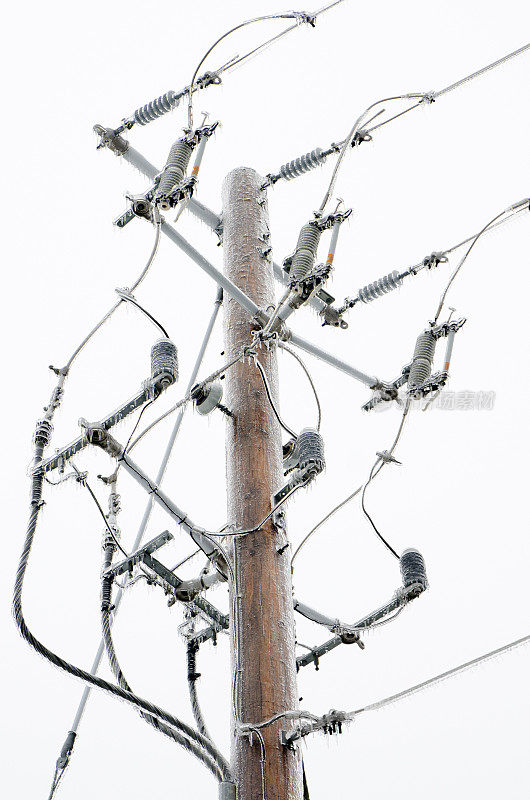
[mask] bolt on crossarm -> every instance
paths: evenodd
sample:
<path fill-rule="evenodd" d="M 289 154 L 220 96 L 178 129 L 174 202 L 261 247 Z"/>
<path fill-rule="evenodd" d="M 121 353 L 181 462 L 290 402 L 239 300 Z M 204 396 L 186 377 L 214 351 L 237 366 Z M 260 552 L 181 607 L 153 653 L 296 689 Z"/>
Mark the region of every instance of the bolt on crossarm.
<path fill-rule="evenodd" d="M 238 800 L 302 800 L 302 774 L 299 754 L 282 747 L 277 722 L 249 736 L 248 726 L 297 708 L 294 620 L 289 555 L 282 545 L 284 536 L 270 519 L 257 532 L 234 538 L 232 551 L 233 577 L 230 582 L 233 710 L 232 770 L 237 786 Z M 271 497 L 279 488 L 283 479 L 280 427 L 273 413 L 260 373 L 251 359 L 244 359 L 226 374 L 227 403 L 233 414 L 227 421 L 227 471 L 228 517 L 238 531 L 252 529 L 271 512 Z M 225 275 L 238 286 L 262 309 L 275 306 L 272 264 L 259 248 L 259 241 L 268 230 L 266 199 L 262 178 L 251 169 L 239 168 L 227 175 L 223 188 L 224 258 Z M 224 332 L 227 357 L 234 356 L 250 343 L 256 323 L 240 305 L 231 298 L 225 304 Z M 277 352 L 262 345 L 255 353 L 266 375 L 274 401 L 278 402 Z"/>

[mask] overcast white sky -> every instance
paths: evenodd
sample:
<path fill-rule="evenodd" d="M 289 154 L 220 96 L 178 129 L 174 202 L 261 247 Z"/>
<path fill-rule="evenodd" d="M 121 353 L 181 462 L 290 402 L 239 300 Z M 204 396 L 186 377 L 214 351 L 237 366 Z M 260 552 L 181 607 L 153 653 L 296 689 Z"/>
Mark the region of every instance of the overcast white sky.
<path fill-rule="evenodd" d="M 148 181 L 108 152 L 96 151 L 93 123 L 112 124 L 164 91 L 186 86 L 202 53 L 225 30 L 249 16 L 286 9 L 277 2 L 144 3 L 132 0 L 125 4 L 20 3 L 10 6 L 10 30 L 4 40 L 4 231 L 4 409 L 2 625 L 6 656 L 2 669 L 6 795 L 45 799 L 55 763 L 83 687 L 38 658 L 20 639 L 9 615 L 10 593 L 26 524 L 31 433 L 54 384 L 47 364 L 63 365 L 73 349 L 114 300 L 114 287 L 130 285 L 146 261 L 154 233 L 138 220 L 119 232 L 110 223 L 125 208 L 124 191 L 142 192 Z M 369 508 L 397 551 L 415 545 L 426 559 L 431 589 L 391 624 L 366 637 L 366 649 L 341 647 L 298 676 L 302 707 L 316 711 L 357 708 L 528 633 L 529 546 L 527 533 L 528 373 L 525 365 L 530 215 L 523 214 L 477 243 L 448 300 L 469 320 L 455 342 L 450 391 L 495 391 L 494 410 L 412 413 L 397 454 L 403 466 L 386 470 L 369 491 Z M 528 42 L 530 12 L 525 1 L 358 3 L 349 0 L 320 19 L 315 30 L 296 31 L 197 97 L 196 106 L 222 123 L 205 156 L 197 197 L 218 212 L 222 178 L 234 166 L 249 165 L 264 174 L 302 153 L 344 137 L 354 119 L 369 103 L 390 94 L 438 89 Z M 530 131 L 528 53 L 427 107 L 392 123 L 347 157 L 336 191 L 355 212 L 342 232 L 329 291 L 340 300 L 393 269 L 401 269 L 478 231 L 493 215 L 529 194 L 528 144 Z M 303 745 L 312 800 L 334 797 L 385 798 L 527 798 L 530 788 L 528 773 L 529 648 L 522 649 L 385 710 L 360 718 L 339 738 L 314 736 Z M 68 484 L 48 492 L 27 578 L 24 606 L 30 627 L 51 649 L 88 668 L 99 640 L 100 521 L 83 488 Z M 72 762 L 58 795 L 63 798 L 160 795 L 214 798 L 217 790 L 208 773 L 116 700 L 94 693 L 80 730 Z M 365 478 L 378 450 L 389 447 L 400 419 L 395 409 L 370 416 L 360 411 L 370 392 L 362 385 L 307 356 L 323 405 L 327 472 L 288 506 L 289 530 L 293 543 Z M 321 530 L 299 559 L 293 580 L 297 597 L 351 623 L 389 598 L 400 582 L 397 566 L 377 539 L 354 501 Z M 348 331 L 321 328 L 313 312 L 301 310 L 291 322 L 296 331 L 371 374 L 392 380 L 410 359 L 417 335 L 431 318 L 455 257 L 435 273 L 422 273 L 391 295 L 350 312 Z M 149 352 L 157 331 L 132 308 L 122 308 L 85 351 L 71 375 L 55 428 L 54 447 L 75 438 L 79 416 L 98 420 L 132 394 L 149 374 Z M 116 649 L 132 688 L 189 720 L 180 608 L 167 609 L 161 591 L 139 584 L 127 594 L 115 626 Z M 181 397 L 215 296 L 215 285 L 168 241 L 163 241 L 152 272 L 136 296 L 165 324 L 179 349 L 181 380 L 158 405 L 157 413 Z M 166 491 L 206 528 L 225 524 L 224 419 L 187 414 L 165 482 Z M 332 168 L 332 159 L 321 169 L 270 190 L 270 218 L 275 261 L 292 252 L 300 227 L 318 206 Z M 228 641 L 199 652 L 200 694 L 210 729 L 225 752 L 229 750 Z M 303 376 L 281 357 L 281 406 L 285 419 L 298 428 L 314 424 L 314 403 Z M 184 107 L 128 135 L 132 144 L 158 166 L 186 120 Z M 282 22 L 259 25 L 228 38 L 206 65 L 212 69 L 282 28 Z M 122 528 L 125 547 L 132 543 L 146 498 L 122 475 Z M 222 255 L 208 229 L 185 214 L 179 228 L 216 266 Z M 135 454 L 139 463 L 153 475 L 171 425 L 168 421 Z M 169 565 L 192 550 L 184 534 L 175 530 L 175 542 L 159 553 Z M 110 466 L 104 455 L 85 452 L 76 461 L 94 477 Z M 203 376 L 221 363 L 222 337 L 219 325 L 204 363 Z M 317 644 L 327 635 L 309 623 L 298 627 L 300 641 Z M 156 510 L 147 533 L 154 537 L 170 520 Z M 211 601 L 226 608 L 225 588 L 213 589 Z M 132 420 L 116 429 L 124 442 Z"/>

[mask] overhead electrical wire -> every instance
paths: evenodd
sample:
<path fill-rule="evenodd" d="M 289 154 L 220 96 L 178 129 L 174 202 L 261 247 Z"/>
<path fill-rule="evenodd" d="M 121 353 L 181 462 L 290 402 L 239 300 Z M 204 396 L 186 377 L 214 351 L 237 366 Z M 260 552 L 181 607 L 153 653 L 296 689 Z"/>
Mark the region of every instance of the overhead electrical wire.
<path fill-rule="evenodd" d="M 279 341 L 278 344 L 280 348 L 291 355 L 301 366 L 307 377 L 313 392 L 317 409 L 317 419 L 316 430 L 320 432 L 322 417 L 321 405 L 318 394 L 314 382 L 308 369 L 302 359 L 290 348 L 283 342 Z"/>
<path fill-rule="evenodd" d="M 121 296 L 119 301 L 113 305 L 109 311 L 104 316 L 92 329 L 73 352 L 63 369 L 67 374 L 75 360 L 80 353 L 93 336 L 114 313 L 125 300 Z M 155 223 L 156 234 L 155 232 L 155 241 L 148 259 L 142 271 L 137 279 L 133 284 L 130 290 L 132 294 L 144 279 L 148 272 L 157 254 L 160 240 L 161 224 L 161 219 Z"/>
<path fill-rule="evenodd" d="M 211 740 L 204 723 L 196 692 L 195 652 L 188 643 L 188 679 L 192 708 L 198 731 L 157 706 L 135 695 L 125 679 L 116 655 L 111 633 L 110 595 L 112 580 L 103 573 L 102 627 L 103 639 L 118 686 L 99 678 L 69 663 L 43 645 L 29 630 L 22 612 L 22 588 L 42 502 L 44 471 L 32 472 L 32 493 L 26 538 L 18 569 L 13 600 L 13 611 L 21 634 L 32 647 L 56 666 L 85 682 L 88 687 L 96 686 L 133 705 L 151 725 L 186 748 L 200 759 L 220 781 L 232 781 L 230 768 Z M 322 720 L 309 712 L 284 712 L 262 723 L 242 723 L 236 690 L 240 671 L 240 627 L 238 555 L 238 538 L 257 532 L 298 489 L 307 484 L 306 480 L 294 486 L 255 528 L 239 531 L 226 526 L 220 531 L 200 533 L 203 537 L 234 537 L 233 564 L 221 544 L 213 545 L 224 557 L 233 582 L 233 615 L 235 629 L 236 655 L 232 694 L 236 731 L 240 735 L 256 734 L 261 747 L 262 793 L 265 800 L 265 742 L 259 730 L 280 719 L 306 719 L 316 726 Z M 382 103 L 396 100 L 417 99 L 417 103 L 367 130 L 374 130 L 426 102 L 430 102 L 527 50 L 528 44 L 435 93 L 401 95 L 378 101 L 370 106 L 357 119 L 346 139 L 340 145 L 340 152 L 326 193 L 316 216 L 322 215 L 331 196 L 346 153 L 370 111 Z M 51 419 L 60 399 L 64 380 L 73 362 L 90 339 L 123 302 L 131 302 L 167 336 L 165 328 L 131 296 L 146 275 L 157 253 L 162 220 L 155 215 L 156 236 L 152 252 L 140 276 L 130 290 L 117 290 L 121 298 L 83 340 L 62 370 L 56 370 L 59 382 L 35 440 L 35 466 L 42 460 L 43 423 L 47 424 L 51 435 Z M 232 59 L 219 72 L 233 68 L 302 23 L 314 24 L 316 16 L 345 1 L 337 0 L 312 14 L 295 11 L 255 18 L 237 25 L 218 39 L 208 50 L 195 70 L 188 92 L 188 127 L 193 128 L 193 94 L 198 73 L 205 60 L 217 45 L 232 33 L 255 22 L 294 17 L 296 23 L 243 56 Z M 400 557 L 380 533 L 366 509 L 365 496 L 367 488 L 383 467 L 394 459 L 393 453 L 400 439 L 410 405 L 407 399 L 398 432 L 389 451 L 380 452 L 366 483 L 326 515 L 305 537 L 292 556 L 291 563 L 314 532 L 340 508 L 362 491 L 361 505 L 375 532 L 395 557 Z M 409 689 L 351 713 L 351 718 L 363 711 L 378 708 L 428 686 L 435 682 L 528 641 L 530 635 Z M 450 249 L 447 253 L 471 241 L 470 246 L 452 274 L 439 303 L 435 323 L 441 312 L 449 289 L 476 242 L 486 232 L 529 205 L 528 198 L 498 214 L 476 235 Z M 201 385 L 207 385 L 245 357 L 252 356 L 261 375 L 270 404 L 279 423 L 289 434 L 296 438 L 294 431 L 283 423 L 273 398 L 266 374 L 257 358 L 255 341 L 243 348 L 236 358 L 207 378 Z M 142 409 L 117 463 L 125 462 L 131 470 L 135 468 L 126 460 L 127 453 L 156 425 L 176 409 L 181 408 L 180 420 L 185 407 L 191 399 L 191 381 L 186 396 L 143 430 L 131 443 L 143 414 L 153 400 Z M 128 558 L 86 477 L 72 464 L 77 480 L 88 490 L 104 521 L 111 538 L 107 567 L 112 561 L 112 551 L 116 546 Z M 313 380 L 302 360 L 280 341 L 279 346 L 297 359 L 305 372 L 315 396 L 318 414 L 317 431 L 321 424 L 321 407 Z M 57 761 L 50 798 L 54 795 L 68 763 L 68 757 L 63 767 Z M 276 308 L 262 333 L 269 333 L 284 300 Z M 149 510 L 152 506 L 153 494 L 163 501 L 157 490 L 161 479 L 150 490 Z M 374 625 L 383 624 L 395 618 L 397 614 Z M 167 458 L 162 468 L 162 476 L 170 454 L 166 450 Z M 194 552 L 177 566 L 194 557 Z M 304 781 L 304 792 L 307 796 L 307 785 Z"/>
<path fill-rule="evenodd" d="M 498 214 L 485 225 L 473 238 L 468 248 L 451 275 L 440 299 L 434 318 L 434 324 L 436 324 L 443 308 L 447 295 L 452 284 L 476 243 L 487 230 L 495 225 L 495 223 L 509 213 L 509 218 L 520 211 L 529 209 L 530 205 L 530 198 L 526 198 L 521 201 L 508 207 Z"/>
<path fill-rule="evenodd" d="M 308 21 L 300 18 L 308 16 L 303 12 L 290 11 L 288 12 L 272 14 L 261 16 L 247 20 L 233 27 L 217 39 L 209 48 L 202 57 L 197 66 L 193 74 L 188 90 L 188 130 L 193 131 L 193 95 L 195 83 L 197 77 L 200 69 L 207 58 L 219 43 L 236 31 L 253 24 L 259 22 L 281 19 L 297 19 L 297 25 L 291 27 L 297 27 L 301 21 Z M 235 66 L 235 63 L 241 63 L 242 58 L 235 62 L 228 62 L 228 65 Z M 289 31 L 285 30 L 282 35 Z M 260 48 L 265 46 L 263 44 Z"/>

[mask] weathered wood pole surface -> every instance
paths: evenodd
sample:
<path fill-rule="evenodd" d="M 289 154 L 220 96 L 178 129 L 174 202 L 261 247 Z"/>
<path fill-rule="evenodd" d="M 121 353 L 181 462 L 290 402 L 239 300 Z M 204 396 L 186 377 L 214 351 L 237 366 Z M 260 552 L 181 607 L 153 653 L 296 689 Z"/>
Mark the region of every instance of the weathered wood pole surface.
<path fill-rule="evenodd" d="M 289 550 L 277 553 L 283 541 L 270 520 L 259 532 L 235 539 L 233 553 L 238 586 L 231 585 L 231 636 L 234 704 L 240 723 L 259 723 L 278 713 L 297 708 L 294 623 Z M 280 428 L 269 403 L 260 373 L 254 364 L 246 358 L 226 373 L 226 404 L 235 416 L 227 421 L 227 457 L 228 518 L 239 529 L 252 529 L 271 511 L 271 495 L 281 487 L 283 478 Z M 263 309 L 274 305 L 274 283 L 271 261 L 261 253 L 268 245 L 268 219 L 265 192 L 259 189 L 264 180 L 249 168 L 237 168 L 228 175 L 223 186 L 223 238 L 225 274 Z M 289 724 L 282 720 L 261 730 L 265 750 L 255 734 L 252 739 L 237 734 L 237 723 L 233 719 L 232 763 L 239 800 L 261 800 L 264 780 L 267 800 L 302 800 L 300 755 L 280 745 L 279 730 Z M 225 343 L 227 359 L 237 355 L 251 340 L 251 332 L 255 325 L 243 309 L 225 294 Z M 268 377 L 273 398 L 278 402 L 278 383 L 276 351 L 259 348 L 258 357 Z"/>

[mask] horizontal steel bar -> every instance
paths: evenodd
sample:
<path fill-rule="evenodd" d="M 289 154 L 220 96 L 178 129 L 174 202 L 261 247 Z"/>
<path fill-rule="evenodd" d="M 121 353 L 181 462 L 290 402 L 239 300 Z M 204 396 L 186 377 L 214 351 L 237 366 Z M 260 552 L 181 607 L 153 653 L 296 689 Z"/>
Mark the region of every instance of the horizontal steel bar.
<path fill-rule="evenodd" d="M 314 663 L 318 666 L 318 661 L 321 656 L 324 655 L 343 643 L 339 636 L 336 636 L 321 645 L 314 648 L 303 656 L 297 656 L 296 661 L 297 669 L 304 666 Z"/>
<path fill-rule="evenodd" d="M 192 197 L 189 201 L 187 208 L 191 213 L 211 228 L 214 232 L 219 233 L 222 229 L 222 221 L 220 216 Z M 130 145 L 121 157 L 141 172 L 152 181 L 158 175 L 160 171 L 139 153 L 136 149 Z M 282 283 L 286 285 L 288 282 L 288 277 L 281 266 L 273 262 L 273 271 L 276 278 Z M 325 308 L 325 303 L 316 297 L 311 299 L 310 303 L 318 312 Z"/>
<path fill-rule="evenodd" d="M 306 352 L 316 357 L 366 385 L 371 388 L 377 385 L 379 382 L 377 378 L 369 375 L 357 369 L 328 352 L 306 340 L 293 332 L 291 332 L 289 341 Z"/>
<path fill-rule="evenodd" d="M 97 424 L 107 430 L 114 426 L 132 412 L 140 407 L 152 397 L 152 392 L 151 387 L 147 386 L 121 406 Z M 40 471 L 49 472 L 59 466 L 88 445 L 88 441 L 85 435 L 82 435 L 57 452 L 53 456 L 37 465 L 33 471 L 34 472 Z"/>

